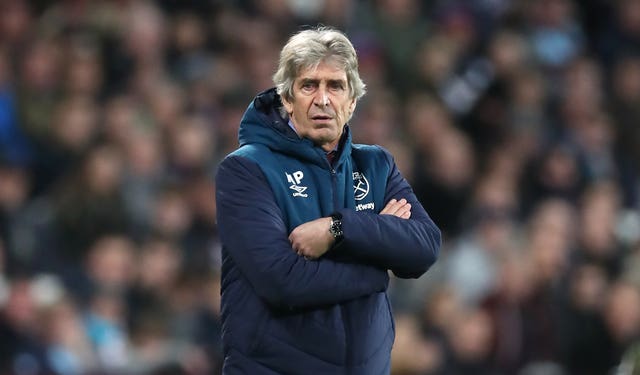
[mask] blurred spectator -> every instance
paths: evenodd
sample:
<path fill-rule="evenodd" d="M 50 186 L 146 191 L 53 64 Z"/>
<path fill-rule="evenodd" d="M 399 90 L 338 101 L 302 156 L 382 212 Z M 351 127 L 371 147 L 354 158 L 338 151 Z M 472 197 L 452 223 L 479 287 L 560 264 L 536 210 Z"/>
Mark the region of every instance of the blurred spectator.
<path fill-rule="evenodd" d="M 616 235 L 616 227 L 620 210 L 620 193 L 613 183 L 604 181 L 590 185 L 582 197 L 580 209 L 578 241 L 574 261 L 580 265 L 580 261 L 589 261 L 601 266 L 608 279 L 613 280 L 620 277 L 623 262 L 628 251 L 619 240 Z"/>
<path fill-rule="evenodd" d="M 85 258 L 85 268 L 87 272 L 88 281 L 95 290 L 100 290 L 104 289 L 119 293 L 124 293 L 130 288 L 134 278 L 135 272 L 135 245 L 125 236 L 108 235 L 97 238 L 87 250 Z"/>
<path fill-rule="evenodd" d="M 152 238 L 146 241 L 143 245 L 138 256 L 138 264 L 137 281 L 135 287 L 137 294 L 146 295 L 159 301 L 165 300 L 169 297 L 172 288 L 177 282 L 182 264 L 180 250 L 172 242 L 165 240 Z M 135 302 L 133 307 L 137 308 Z"/>
<path fill-rule="evenodd" d="M 166 168 L 161 136 L 157 131 L 142 129 L 131 129 L 123 140 L 122 150 L 125 161 L 122 184 L 123 197 L 131 227 L 131 234 L 134 239 L 141 240 L 151 232 L 152 218 L 149 214 L 153 208 L 154 203 L 157 196 L 163 188 L 166 178 L 165 174 Z"/>
<path fill-rule="evenodd" d="M 126 300 L 121 292 L 103 287 L 97 287 L 92 294 L 86 308 L 82 312 L 83 326 L 91 346 L 94 350 L 96 359 L 96 366 L 108 372 L 123 372 L 129 362 L 129 356 L 128 351 L 130 346 L 126 319 L 128 311 L 126 307 Z"/>
<path fill-rule="evenodd" d="M 637 124 L 640 119 L 640 112 L 638 104 L 640 100 L 640 55 L 633 57 L 621 58 L 615 62 L 610 74 L 611 88 L 611 98 L 610 102 L 614 141 L 612 148 L 619 161 L 619 167 L 621 174 L 621 188 L 624 193 L 624 205 L 637 208 L 639 196 L 636 184 L 627 182 L 637 180 L 640 173 L 640 153 L 637 147 L 640 142 L 640 131 Z"/>
<path fill-rule="evenodd" d="M 422 89 L 434 93 L 439 93 L 447 82 L 455 72 L 458 59 L 461 52 L 459 46 L 449 40 L 446 36 L 440 33 L 426 34 L 425 39 L 421 41 L 418 47 L 415 64 L 416 68 L 416 90 Z"/>
<path fill-rule="evenodd" d="M 535 58 L 545 67 L 552 71 L 562 67 L 583 51 L 585 41 L 582 28 L 574 15 L 576 11 L 576 6 L 572 0 L 544 0 L 540 1 L 526 1 L 525 16 L 527 20 L 525 25 L 526 33 L 532 45 Z"/>
<path fill-rule="evenodd" d="M 207 126 L 206 119 L 193 116 L 178 118 L 174 128 L 168 130 L 168 138 L 169 144 L 167 144 L 169 172 L 178 179 L 187 179 L 201 171 L 208 171 L 214 167 L 209 162 L 216 153 L 215 144 L 215 139 L 211 131 L 210 127 Z"/>
<path fill-rule="evenodd" d="M 167 132 L 176 130 L 179 126 L 181 120 L 181 116 L 186 109 L 187 102 L 184 90 L 179 86 L 171 82 L 167 81 L 155 83 L 153 88 L 146 99 L 146 103 L 149 109 L 148 117 L 152 118 L 148 120 L 152 124 L 146 124 L 147 128 L 153 124 L 161 130 Z"/>
<path fill-rule="evenodd" d="M 380 0 L 370 3 L 360 3 L 360 8 L 357 13 L 361 15 L 356 19 L 358 29 L 366 33 L 376 40 L 382 49 L 388 68 L 386 80 L 394 91 L 399 94 L 405 92 L 411 82 L 410 70 L 407 69 L 415 55 L 415 48 L 420 42 L 429 30 L 429 21 L 420 15 L 424 12 L 422 2 L 414 0 Z"/>
<path fill-rule="evenodd" d="M 187 199 L 190 209 L 193 213 L 191 224 L 184 242 L 185 254 L 184 253 L 185 268 L 191 272 L 205 275 L 211 273 L 211 269 L 218 270 L 221 265 L 221 257 L 217 226 L 215 221 L 217 209 L 215 200 L 209 199 L 215 190 L 213 179 L 207 174 L 196 175 L 189 182 L 189 186 L 186 193 Z"/>
<path fill-rule="evenodd" d="M 637 144 L 639 135 L 637 127 L 632 126 L 640 116 L 637 104 L 640 102 L 640 56 L 622 59 L 617 62 L 611 74 L 612 96 L 612 110 L 615 115 L 618 131 L 616 132 L 618 144 L 621 145 L 623 154 L 636 166 L 640 165 L 640 158 L 637 153 L 638 151 L 631 146 Z"/>
<path fill-rule="evenodd" d="M 20 125 L 17 106 L 15 88 L 16 83 L 12 77 L 10 56 L 8 52 L 0 48 L 0 160 L 9 163 L 26 165 L 32 161 L 33 151 L 31 143 L 26 137 Z"/>
<path fill-rule="evenodd" d="M 594 47 L 607 67 L 619 58 L 626 56 L 631 56 L 640 54 L 640 16 L 640 2 L 636 0 L 620 0 L 612 3 L 612 15 L 606 19 L 606 23 L 602 28 L 597 38 L 597 42 Z"/>
<path fill-rule="evenodd" d="M 29 38 L 33 36 L 34 27 L 37 23 L 33 11 L 33 6 L 26 0 L 18 0 L 14 1 L 3 1 L 0 5 L 0 43 L 6 51 L 13 59 L 17 55 L 23 53 L 28 43 Z"/>
<path fill-rule="evenodd" d="M 189 12 L 185 11 L 180 13 L 172 20 L 170 41 L 172 42 L 171 46 L 168 51 L 169 55 L 168 68 L 172 74 L 179 82 L 186 83 L 192 82 L 206 76 L 206 72 L 213 63 L 214 56 L 206 49 L 207 37 L 206 23 L 203 16 L 191 11 Z"/>
<path fill-rule="evenodd" d="M 48 364 L 45 340 L 40 336 L 38 320 L 38 303 L 34 291 L 35 279 L 27 275 L 18 275 L 9 280 L 9 291 L 0 311 L 0 337 L 4 338 L 0 342 L 0 368 L 4 373 L 29 374 L 47 373 L 52 370 Z"/>
<path fill-rule="evenodd" d="M 40 318 L 44 321 L 42 334 L 46 343 L 47 359 L 55 374 L 79 374 L 91 372 L 97 366 L 95 354 L 83 326 L 80 313 L 72 301 L 64 298 L 46 307 L 40 313 Z"/>
<path fill-rule="evenodd" d="M 398 314 L 396 317 L 396 340 L 392 352 L 392 374 L 407 375 L 430 374 L 435 373 L 444 366 L 445 354 L 440 346 L 432 340 L 423 338 L 420 331 L 419 322 L 415 316 Z"/>
<path fill-rule="evenodd" d="M 444 236 L 454 236 L 459 234 L 463 212 L 468 202 L 469 196 L 476 173 L 476 167 L 473 146 L 465 134 L 455 128 L 450 116 L 440 102 L 428 96 L 417 94 L 409 99 L 405 112 L 407 118 L 409 135 L 414 147 L 413 152 L 413 170 L 410 174 L 414 181 L 414 187 L 416 194 L 442 231 Z"/>
<path fill-rule="evenodd" d="M 350 124 L 353 136 L 355 142 L 380 145 L 388 149 L 394 156 L 396 164 L 407 180 L 413 181 L 413 168 L 412 151 L 410 147 L 406 147 L 405 140 L 407 136 L 406 129 L 395 126 L 401 115 L 395 95 L 388 91 L 381 91 L 365 96 L 359 104 L 358 110 Z"/>
<path fill-rule="evenodd" d="M 76 263 L 85 257 L 89 248 L 100 236 L 112 234 L 127 234 L 128 223 L 120 186 L 122 175 L 122 155 L 111 145 L 101 145 L 100 147 L 92 148 L 79 165 L 79 170 L 74 170 L 73 174 L 57 189 L 54 199 L 54 220 L 53 225 L 58 236 L 57 243 L 59 253 L 67 262 Z"/>
<path fill-rule="evenodd" d="M 489 36 L 486 54 L 470 61 L 465 68 L 456 78 L 451 80 L 442 94 L 449 108 L 455 113 L 460 115 L 463 127 L 472 139 L 477 148 L 477 158 L 482 164 L 484 154 L 492 148 L 508 142 L 508 136 L 510 132 L 509 115 L 509 108 L 515 108 L 514 104 L 509 107 L 511 99 L 515 101 L 518 97 L 512 97 L 509 88 L 520 75 L 523 69 L 530 64 L 531 52 L 526 40 L 522 35 L 505 28 Z"/>
<path fill-rule="evenodd" d="M 612 366 L 610 355 L 610 343 L 607 334 L 602 313 L 603 303 L 608 285 L 606 273 L 599 265 L 584 263 L 575 267 L 569 276 L 568 295 L 564 302 L 561 314 L 559 327 L 562 340 L 561 349 L 563 360 L 569 373 L 592 374 L 605 374 Z"/>
<path fill-rule="evenodd" d="M 77 97 L 70 97 L 56 105 L 51 116 L 46 142 L 39 142 L 38 157 L 33 167 L 34 189 L 33 194 L 37 195 L 49 192 L 55 184 L 72 174 L 80 164 L 82 159 L 92 146 L 97 136 L 98 130 L 99 110 L 89 98 L 79 96 Z"/>
<path fill-rule="evenodd" d="M 438 284 L 423 302 L 423 306 L 419 307 L 420 315 L 418 321 L 420 325 L 422 336 L 421 341 L 427 344 L 427 348 L 434 360 L 430 365 L 431 367 L 429 374 L 439 374 L 446 373 L 445 369 L 450 368 L 452 361 L 452 333 L 457 323 L 465 308 L 462 304 L 459 296 L 454 289 L 446 284 Z M 414 362 L 421 363 L 415 359 Z"/>
<path fill-rule="evenodd" d="M 48 138 L 50 134 L 50 120 L 53 116 L 57 104 L 60 99 L 60 68 L 61 58 L 59 41 L 52 38 L 41 37 L 32 41 L 25 49 L 20 62 L 19 80 L 16 86 L 18 103 L 18 116 L 21 128 L 36 146 L 49 144 Z"/>
<path fill-rule="evenodd" d="M 495 287 L 499 259 L 506 253 L 512 252 L 515 244 L 517 225 L 515 221 L 516 205 L 516 198 L 513 191 L 494 175 L 488 175 L 476 185 L 466 212 L 465 234 L 460 236 L 444 262 L 447 267 L 447 279 L 456 290 L 463 302 L 471 306 L 479 304 Z"/>
<path fill-rule="evenodd" d="M 506 121 L 507 123 L 505 147 L 512 149 L 520 163 L 524 163 L 542 151 L 545 142 L 552 137 L 552 117 L 549 113 L 550 100 L 547 94 L 548 85 L 540 71 L 533 68 L 525 68 L 518 71 L 508 85 L 507 91 L 509 96 L 509 108 Z"/>
<path fill-rule="evenodd" d="M 640 335 L 640 293 L 637 287 L 623 282 L 619 282 L 611 286 L 608 296 L 605 298 L 604 315 L 605 322 L 607 329 L 612 341 L 607 351 L 603 353 L 603 361 L 609 361 L 610 368 L 620 363 L 621 357 L 626 349 L 637 343 Z"/>
<path fill-rule="evenodd" d="M 451 358 L 446 367 L 444 373 L 454 375 L 477 375 L 488 375 L 495 374 L 491 367 L 490 357 L 492 337 L 494 333 L 494 328 L 491 320 L 486 312 L 481 309 L 464 310 L 457 318 L 452 326 L 451 339 Z"/>
<path fill-rule="evenodd" d="M 72 44 L 68 47 L 68 53 L 66 62 L 64 90 L 69 97 L 81 96 L 94 100 L 100 99 L 104 82 L 102 57 L 96 45 L 100 42 L 92 36 L 79 35 L 76 40 L 71 41 Z"/>
<path fill-rule="evenodd" d="M 559 198 L 575 204 L 577 203 L 577 199 L 583 191 L 586 181 L 580 166 L 577 153 L 571 146 L 563 143 L 553 143 L 548 145 L 527 162 L 526 171 L 522 176 L 521 187 L 522 200 L 524 204 L 523 211 L 528 213 L 542 201 L 549 198 Z"/>
<path fill-rule="evenodd" d="M 498 259 L 502 253 L 512 251 L 510 247 L 514 233 L 514 225 L 512 216 L 508 212 L 492 207 L 480 205 L 478 211 L 474 213 L 473 222 L 467 236 L 462 236 L 447 258 L 443 260 L 447 266 L 447 281 L 454 287 L 464 303 L 471 306 L 477 304 L 483 299 L 495 288 Z"/>
<path fill-rule="evenodd" d="M 526 330 L 528 323 L 525 319 L 525 301 L 530 297 L 534 269 L 522 253 L 506 253 L 499 260 L 496 283 L 496 287 L 481 303 L 491 319 L 494 330 L 491 347 L 491 359 L 492 365 L 499 373 L 516 373 L 518 369 L 522 368 L 527 358 L 527 349 L 524 345 Z"/>
<path fill-rule="evenodd" d="M 152 209 L 154 213 L 151 225 L 151 233 L 155 235 L 175 241 L 179 243 L 184 240 L 193 218 L 193 214 L 190 209 L 184 191 L 180 186 L 169 186 L 157 195 Z"/>
<path fill-rule="evenodd" d="M 20 218 L 23 214 L 28 203 L 29 193 L 31 184 L 26 169 L 18 167 L 4 166 L 0 166 L 0 251 L 2 260 L 0 269 L 5 276 L 13 275 L 14 272 L 18 274 L 23 271 L 31 269 L 33 260 L 36 255 L 32 248 L 15 246 L 19 243 L 20 234 L 16 231 Z"/>
<path fill-rule="evenodd" d="M 562 299 L 561 289 L 564 273 L 569 266 L 570 252 L 575 242 L 576 233 L 575 210 L 573 206 L 560 199 L 553 198 L 542 202 L 529 218 L 524 235 L 525 253 L 532 270 L 530 285 L 530 290 L 523 302 L 523 313 L 526 324 L 522 343 L 524 347 L 525 363 L 552 362 L 560 362 L 559 303 Z"/>

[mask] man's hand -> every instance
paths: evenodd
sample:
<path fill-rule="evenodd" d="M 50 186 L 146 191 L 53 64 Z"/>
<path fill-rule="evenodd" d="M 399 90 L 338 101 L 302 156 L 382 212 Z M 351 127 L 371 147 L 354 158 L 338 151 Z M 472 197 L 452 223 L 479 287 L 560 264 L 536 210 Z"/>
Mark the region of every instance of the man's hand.
<path fill-rule="evenodd" d="M 303 256 L 308 259 L 316 259 L 320 257 L 330 249 L 335 240 L 329 231 L 331 221 L 331 217 L 323 217 L 300 225 L 294 229 L 288 237 L 294 251 L 299 255 Z M 393 215 L 403 219 L 409 219 L 411 215 L 411 205 L 404 198 L 398 201 L 395 199 L 390 200 L 380 214 L 385 215 Z"/>
<path fill-rule="evenodd" d="M 292 231 L 288 237 L 294 251 L 308 259 L 317 259 L 330 249 L 335 240 L 329 231 L 331 221 L 331 217 L 323 217 L 312 221 L 304 223 L 298 226 Z"/>
<path fill-rule="evenodd" d="M 398 201 L 395 199 L 391 199 L 380 213 L 382 215 L 393 215 L 405 219 L 409 219 L 411 215 L 411 204 L 407 202 L 403 197 L 402 199 Z"/>

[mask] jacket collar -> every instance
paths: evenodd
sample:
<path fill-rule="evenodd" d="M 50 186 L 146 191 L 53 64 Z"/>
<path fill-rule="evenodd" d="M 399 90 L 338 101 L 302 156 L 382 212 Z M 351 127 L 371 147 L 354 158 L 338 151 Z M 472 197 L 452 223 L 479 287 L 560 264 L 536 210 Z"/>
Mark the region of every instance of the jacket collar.
<path fill-rule="evenodd" d="M 250 103 L 241 121 L 238 138 L 240 146 L 255 143 L 262 144 L 275 151 L 309 162 L 316 164 L 325 168 L 329 168 L 324 150 L 320 147 L 315 145 L 310 139 L 299 138 L 295 131 L 288 125 L 288 120 L 281 115 L 283 105 L 280 98 L 275 89 L 271 88 L 257 95 L 255 99 Z M 338 159 L 333 162 L 335 168 L 351 154 L 351 136 L 349 127 L 345 124 L 338 149 Z"/>

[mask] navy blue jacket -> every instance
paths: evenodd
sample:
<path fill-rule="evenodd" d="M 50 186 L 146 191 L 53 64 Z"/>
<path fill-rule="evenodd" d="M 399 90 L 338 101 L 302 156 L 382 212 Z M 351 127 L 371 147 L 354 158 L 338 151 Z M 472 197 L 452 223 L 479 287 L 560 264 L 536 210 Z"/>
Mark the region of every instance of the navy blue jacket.
<path fill-rule="evenodd" d="M 224 374 L 358 374 L 369 375 L 388 374 L 390 370 L 390 353 L 395 335 L 391 310 L 387 296 L 388 269 L 401 278 L 417 278 L 435 262 L 440 246 L 440 232 L 431 220 L 396 167 L 390 154 L 379 146 L 352 145 L 348 127 L 343 135 L 336 160 L 330 165 L 323 150 L 306 139 L 300 139 L 277 112 L 281 103 L 273 88 L 259 95 L 250 105 L 241 122 L 239 133 L 240 148 L 221 161 L 216 178 L 216 192 L 219 231 L 222 244 L 222 336 L 224 355 Z M 298 225 L 334 213 L 342 214 L 344 239 L 318 260 L 307 260 L 296 254 L 288 240 L 289 233 Z M 412 214 L 409 220 L 378 213 L 391 198 L 406 198 L 412 205 Z"/>

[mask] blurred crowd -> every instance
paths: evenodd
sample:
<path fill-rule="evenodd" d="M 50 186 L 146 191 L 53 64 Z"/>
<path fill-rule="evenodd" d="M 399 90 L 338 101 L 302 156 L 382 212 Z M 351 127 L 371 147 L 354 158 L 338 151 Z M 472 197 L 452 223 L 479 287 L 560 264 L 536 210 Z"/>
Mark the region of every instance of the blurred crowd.
<path fill-rule="evenodd" d="M 400 169 L 445 235 L 440 261 L 419 280 L 391 279 L 390 294 L 397 320 L 392 375 L 562 375 L 633 374 L 640 366 L 640 0 L 226 0 L 0 0 L 0 374 L 220 374 L 221 360 L 219 310 L 220 269 L 213 178 L 219 160 L 237 145 L 237 125 L 254 94 L 270 87 L 280 48 L 292 32 L 309 25 L 329 24 L 347 32 L 359 53 L 361 74 L 368 88 L 350 124 L 356 142 L 382 145 L 392 152 Z"/>

